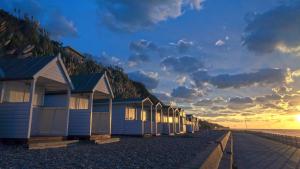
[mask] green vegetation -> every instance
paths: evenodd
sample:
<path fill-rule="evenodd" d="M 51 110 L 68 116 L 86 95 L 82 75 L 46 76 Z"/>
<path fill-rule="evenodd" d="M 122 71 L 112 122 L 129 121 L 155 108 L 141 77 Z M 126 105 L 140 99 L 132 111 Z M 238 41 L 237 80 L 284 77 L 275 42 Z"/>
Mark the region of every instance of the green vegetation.
<path fill-rule="evenodd" d="M 39 57 L 43 56 L 56 55 L 60 53 L 70 75 L 85 73 L 102 72 L 106 71 L 108 76 L 111 81 L 113 91 L 116 97 L 121 98 L 148 97 L 155 99 L 157 99 L 156 97 L 150 94 L 143 84 L 130 80 L 126 74 L 124 73 L 122 68 L 114 66 L 109 66 L 107 67 L 98 62 L 91 57 L 87 57 L 81 61 L 73 57 L 64 50 L 62 43 L 56 41 L 50 40 L 48 33 L 44 29 L 40 27 L 38 22 L 35 21 L 31 18 L 25 15 L 24 17 L 18 18 L 0 9 L 0 57 Z"/>

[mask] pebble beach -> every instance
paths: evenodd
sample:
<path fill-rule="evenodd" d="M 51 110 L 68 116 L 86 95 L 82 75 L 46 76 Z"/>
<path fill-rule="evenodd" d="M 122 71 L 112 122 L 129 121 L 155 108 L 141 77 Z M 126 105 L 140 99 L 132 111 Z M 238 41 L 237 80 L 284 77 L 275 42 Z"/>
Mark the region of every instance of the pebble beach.
<path fill-rule="evenodd" d="M 189 135 L 171 136 L 164 136 L 144 138 L 138 137 L 121 137 L 119 142 L 108 144 L 99 145 L 86 141 L 82 141 L 74 145 L 65 148 L 61 148 L 41 150 L 29 150 L 20 145 L 0 145 L 0 168 L 21 168 L 25 169 L 30 168 L 41 168 L 45 169 L 50 168 L 90 168 L 113 169 L 139 169 L 143 168 L 168 169 L 179 168 L 183 165 L 194 159 L 196 155 L 205 150 L 208 145 L 222 136 L 225 133 L 221 131 L 213 131 L 211 132 L 201 132 Z"/>

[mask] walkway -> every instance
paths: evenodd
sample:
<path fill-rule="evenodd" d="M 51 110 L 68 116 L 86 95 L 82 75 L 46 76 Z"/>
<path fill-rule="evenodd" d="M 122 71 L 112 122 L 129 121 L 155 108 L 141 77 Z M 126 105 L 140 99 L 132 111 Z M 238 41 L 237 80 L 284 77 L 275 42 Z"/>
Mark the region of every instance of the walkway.
<path fill-rule="evenodd" d="M 243 133 L 239 132 L 234 132 L 233 135 L 234 157 L 234 161 L 238 169 L 300 169 L 300 149 L 283 144 L 267 139 L 257 136 L 250 134 Z"/>

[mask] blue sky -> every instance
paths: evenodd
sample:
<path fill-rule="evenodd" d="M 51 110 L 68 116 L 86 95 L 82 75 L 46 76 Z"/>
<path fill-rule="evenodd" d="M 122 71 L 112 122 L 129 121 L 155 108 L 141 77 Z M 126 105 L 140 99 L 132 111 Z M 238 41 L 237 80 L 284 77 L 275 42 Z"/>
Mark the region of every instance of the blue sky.
<path fill-rule="evenodd" d="M 65 45 L 69 45 L 81 52 L 92 54 L 96 59 L 105 64 L 112 64 L 121 66 L 128 73 L 130 78 L 144 83 L 150 91 L 166 102 L 173 102 L 185 108 L 187 112 L 195 113 L 209 120 L 233 127 L 241 127 L 244 122 L 244 118 L 248 118 L 251 128 L 251 121 L 257 121 L 252 125 L 264 127 L 268 124 L 277 125 L 283 125 L 280 119 L 293 120 L 298 111 L 297 104 L 300 61 L 300 33 L 298 29 L 300 25 L 300 0 L 231 0 L 224 1 L 216 0 L 144 0 L 77 0 L 71 1 L 51 0 L 1 0 L 0 7 L 11 12 L 16 8 L 35 17 L 49 31 L 52 38 L 61 41 Z M 295 126 L 285 126 L 291 128 Z"/>

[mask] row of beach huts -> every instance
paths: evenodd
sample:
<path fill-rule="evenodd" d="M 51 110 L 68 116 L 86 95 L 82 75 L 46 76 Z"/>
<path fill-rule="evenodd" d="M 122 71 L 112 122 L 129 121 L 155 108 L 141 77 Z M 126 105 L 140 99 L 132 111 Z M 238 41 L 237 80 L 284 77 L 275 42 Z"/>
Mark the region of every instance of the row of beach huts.
<path fill-rule="evenodd" d="M 23 140 L 27 141 L 31 139 L 46 137 L 79 138 L 110 138 L 111 135 L 128 135 L 143 136 L 174 135 L 188 132 L 192 133 L 199 130 L 199 119 L 192 115 L 187 115 L 183 109 L 166 105 L 159 101 L 154 101 L 149 98 L 143 98 L 121 99 L 115 98 L 106 73 L 101 74 L 97 73 L 81 75 L 69 76 L 63 63 L 60 56 L 55 57 L 6 58 L 0 58 L 0 140 Z"/>

